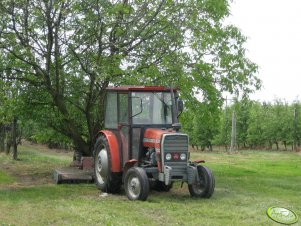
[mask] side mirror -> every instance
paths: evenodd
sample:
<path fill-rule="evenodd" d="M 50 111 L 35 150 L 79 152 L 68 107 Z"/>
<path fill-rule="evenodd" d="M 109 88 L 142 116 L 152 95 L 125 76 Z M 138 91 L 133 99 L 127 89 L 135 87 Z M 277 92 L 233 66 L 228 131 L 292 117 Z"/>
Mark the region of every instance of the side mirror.
<path fill-rule="evenodd" d="M 180 115 L 184 109 L 184 104 L 182 99 L 178 98 L 177 101 L 177 106 L 178 114 Z"/>

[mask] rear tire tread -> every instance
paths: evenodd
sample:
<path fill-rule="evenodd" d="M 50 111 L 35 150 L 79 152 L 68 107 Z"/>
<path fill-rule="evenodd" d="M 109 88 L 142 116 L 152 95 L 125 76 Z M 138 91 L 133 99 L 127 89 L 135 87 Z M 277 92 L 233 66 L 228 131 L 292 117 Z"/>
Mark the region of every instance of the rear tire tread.
<path fill-rule="evenodd" d="M 121 189 L 122 179 L 121 175 L 122 174 L 118 173 L 111 172 L 111 161 L 110 148 L 106 137 L 102 135 L 100 135 L 97 139 L 95 144 L 94 153 L 94 161 L 96 161 L 98 154 L 101 149 L 101 146 L 104 146 L 106 148 L 108 157 L 108 163 L 109 167 L 108 171 L 109 171 L 106 183 L 102 184 L 99 183 L 97 179 L 96 173 L 96 164 L 93 165 L 95 165 L 94 170 L 94 177 L 97 188 L 103 192 L 110 193 L 119 193 Z"/>

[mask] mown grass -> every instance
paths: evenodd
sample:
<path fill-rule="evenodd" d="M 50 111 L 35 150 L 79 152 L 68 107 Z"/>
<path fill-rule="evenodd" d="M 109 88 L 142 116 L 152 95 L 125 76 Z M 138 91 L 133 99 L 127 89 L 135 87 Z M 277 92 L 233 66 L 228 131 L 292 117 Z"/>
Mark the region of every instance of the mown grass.
<path fill-rule="evenodd" d="M 5 172 L 4 171 L 0 171 L 0 184 L 9 184 L 13 182 L 15 180 Z"/>
<path fill-rule="evenodd" d="M 271 206 L 280 206 L 293 209 L 300 217 L 301 213 L 301 157 L 298 153 L 286 152 L 244 151 L 230 155 L 224 152 L 214 153 L 192 153 L 192 159 L 205 159 L 207 164 L 214 172 L 216 179 L 216 191 L 211 199 L 198 199 L 190 198 L 186 184 L 182 188 L 180 183 L 176 183 L 171 191 L 167 193 L 151 192 L 147 201 L 143 202 L 133 202 L 128 200 L 124 194 L 103 196 L 93 184 L 53 185 L 50 178 L 54 168 L 70 163 L 71 159 L 69 154 L 54 154 L 29 147 L 23 147 L 19 153 L 20 161 L 12 161 L 7 156 L 0 154 L 0 182 L 3 178 L 4 183 L 0 183 L 0 224 L 9 225 L 278 225 L 266 216 L 266 209 Z M 31 181 L 22 181 L 21 176 L 33 179 Z"/>

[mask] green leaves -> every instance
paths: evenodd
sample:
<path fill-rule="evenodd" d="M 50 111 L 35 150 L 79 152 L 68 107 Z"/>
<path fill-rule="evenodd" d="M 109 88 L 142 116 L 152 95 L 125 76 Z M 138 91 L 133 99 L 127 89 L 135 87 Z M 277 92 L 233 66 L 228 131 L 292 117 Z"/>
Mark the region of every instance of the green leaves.
<path fill-rule="evenodd" d="M 229 14 L 229 6 L 227 0 L 204 0 L 172 1 L 168 0 L 152 1 L 143 1 L 139 0 L 129 1 L 93 0 L 89 1 L 69 0 L 46 1 L 38 0 L 5 0 L 0 3 L 0 47 L 5 60 L 0 66 L 0 73 L 9 70 L 13 73 L 11 78 L 19 81 L 21 85 L 25 104 L 33 102 L 43 103 L 36 106 L 35 111 L 48 112 L 43 119 L 35 118 L 69 137 L 87 154 L 92 150 L 94 134 L 101 128 L 103 120 L 103 100 L 105 89 L 109 84 L 114 85 L 134 84 L 141 85 L 172 85 L 182 88 L 182 98 L 186 100 L 188 108 L 195 109 L 200 106 L 206 106 L 203 111 L 206 119 L 211 118 L 210 114 L 215 115 L 222 103 L 222 95 L 224 91 L 238 94 L 242 93 L 246 94 L 260 87 L 260 81 L 255 75 L 258 66 L 245 57 L 244 43 L 246 39 L 236 27 L 222 23 Z M 195 97 L 197 91 L 202 96 L 199 102 Z"/>

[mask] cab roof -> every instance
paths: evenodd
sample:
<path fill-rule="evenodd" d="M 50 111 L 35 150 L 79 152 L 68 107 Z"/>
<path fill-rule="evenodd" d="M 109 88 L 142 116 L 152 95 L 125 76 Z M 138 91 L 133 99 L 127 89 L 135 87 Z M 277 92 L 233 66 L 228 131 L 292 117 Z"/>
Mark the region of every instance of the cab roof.
<path fill-rule="evenodd" d="M 113 91 L 159 91 L 163 92 L 166 91 L 170 91 L 170 89 L 169 87 L 159 86 L 119 86 L 117 87 L 107 87 L 106 90 Z M 174 88 L 173 90 L 175 91 L 179 89 Z"/>

